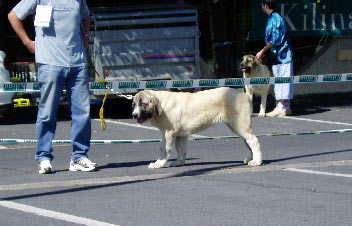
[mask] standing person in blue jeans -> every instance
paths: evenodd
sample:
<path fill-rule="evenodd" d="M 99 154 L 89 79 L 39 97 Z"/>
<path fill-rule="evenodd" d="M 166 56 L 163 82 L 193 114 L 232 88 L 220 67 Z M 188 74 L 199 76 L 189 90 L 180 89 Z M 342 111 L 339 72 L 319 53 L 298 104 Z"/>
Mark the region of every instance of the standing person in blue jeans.
<path fill-rule="evenodd" d="M 97 164 L 92 162 L 88 158 L 87 153 L 90 148 L 91 130 L 90 113 L 89 90 L 89 80 L 86 55 L 86 50 L 88 47 L 90 24 L 89 11 L 85 0 L 21 0 L 12 10 L 7 16 L 13 28 L 23 43 L 31 53 L 35 54 L 35 59 L 38 66 L 38 80 L 40 88 L 41 98 L 38 108 L 36 127 L 37 136 L 38 140 L 35 158 L 39 163 L 39 174 L 49 174 L 53 172 L 51 162 L 53 159 L 51 144 L 55 134 L 57 122 L 56 117 L 61 95 L 64 88 L 66 89 L 70 107 L 72 120 L 71 127 L 71 139 L 73 148 L 69 168 L 70 171 L 93 171 L 97 169 Z M 34 21 L 35 29 L 35 41 L 31 40 L 24 29 L 22 22 L 28 15 L 35 15 Z"/>
<path fill-rule="evenodd" d="M 266 45 L 261 51 L 256 54 L 257 59 L 262 59 L 264 55 L 266 55 L 270 65 L 272 65 L 272 69 L 274 77 L 288 77 L 293 76 L 293 68 L 292 55 L 293 57 L 290 41 L 287 32 L 287 28 L 284 19 L 274 10 L 275 4 L 275 0 L 262 0 L 262 8 L 265 13 L 269 16 L 266 27 L 265 35 L 265 39 Z M 291 114 L 290 100 L 293 99 L 293 84 L 275 84 L 274 91 L 277 104 L 275 108 L 272 112 L 267 113 L 266 116 L 271 117 L 283 117 Z"/>

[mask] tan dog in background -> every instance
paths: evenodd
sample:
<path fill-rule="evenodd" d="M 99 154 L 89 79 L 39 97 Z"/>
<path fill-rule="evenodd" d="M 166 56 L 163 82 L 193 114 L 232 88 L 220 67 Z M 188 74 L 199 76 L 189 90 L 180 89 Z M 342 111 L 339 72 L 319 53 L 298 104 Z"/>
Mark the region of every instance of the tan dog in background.
<path fill-rule="evenodd" d="M 158 91 L 147 90 L 139 92 L 134 96 L 132 105 L 133 109 L 132 116 L 137 119 L 137 123 L 141 124 L 148 120 L 162 132 L 162 139 L 160 155 L 157 161 L 149 164 L 148 168 L 152 169 L 164 167 L 170 156 L 173 146 L 176 146 L 177 156 L 177 160 L 172 163 L 171 166 L 184 166 L 187 152 L 187 141 L 189 136 L 194 133 L 204 130 L 214 124 L 220 122 L 224 123 L 234 132 L 244 139 L 247 146 L 251 152 L 250 158 L 243 161 L 251 166 L 257 166 L 262 164 L 262 155 L 257 137 L 252 133 L 251 126 L 252 103 L 244 92 L 230 88 L 223 87 L 214 89 L 196 92 L 197 93 L 180 92 Z"/>
<path fill-rule="evenodd" d="M 245 55 L 242 60 L 241 65 L 240 63 L 243 73 L 243 78 L 262 77 L 270 77 L 272 73 L 271 72 L 268 67 L 259 63 L 255 56 L 251 55 Z M 261 99 L 260 110 L 258 116 L 261 117 L 265 117 L 267 97 L 270 92 L 270 85 L 246 85 L 245 88 L 246 92 L 250 97 L 252 101 L 253 97 L 253 94 L 259 94 L 261 95 Z"/>

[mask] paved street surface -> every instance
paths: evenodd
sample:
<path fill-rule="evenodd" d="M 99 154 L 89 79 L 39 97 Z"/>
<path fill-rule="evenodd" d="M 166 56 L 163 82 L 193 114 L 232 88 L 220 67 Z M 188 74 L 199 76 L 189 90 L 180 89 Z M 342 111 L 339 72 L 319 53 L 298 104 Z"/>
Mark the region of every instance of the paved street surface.
<path fill-rule="evenodd" d="M 349 129 L 352 129 L 352 103 L 343 104 L 303 105 L 298 104 L 294 107 L 292 116 L 283 118 L 263 118 L 253 117 L 252 127 L 260 142 L 264 160 L 263 167 L 250 167 L 242 163 L 248 152 L 243 140 L 236 138 L 229 138 L 189 141 L 187 158 L 185 167 L 170 167 L 148 171 L 147 164 L 157 159 L 160 142 L 141 143 L 93 144 L 88 156 L 100 165 L 100 170 L 93 173 L 69 172 L 68 168 L 71 148 L 70 144 L 55 144 L 53 165 L 55 173 L 51 175 L 39 175 L 34 157 L 35 143 L 0 143 L 0 226 L 37 226 L 41 225 L 64 226 L 84 225 L 159 226 L 232 226 L 257 225 L 344 226 L 351 225 L 352 187 L 352 134 Z M 131 140 L 160 139 L 160 133 L 150 125 L 137 126 L 129 114 L 129 105 L 110 103 L 106 108 L 106 121 L 108 128 L 105 132 L 100 127 L 100 120 L 94 113 L 92 121 L 92 140 Z M 24 109 L 15 111 L 12 117 L 0 119 L 0 139 L 35 139 L 35 109 Z M 56 140 L 70 139 L 70 121 L 65 109 L 60 110 Z M 232 135 L 226 126 L 220 124 L 196 135 L 212 137 Z M 176 156 L 175 150 L 172 154 L 172 161 Z M 332 130 L 338 131 L 325 133 L 320 132 Z M 313 132 L 305 135 L 301 132 Z"/>

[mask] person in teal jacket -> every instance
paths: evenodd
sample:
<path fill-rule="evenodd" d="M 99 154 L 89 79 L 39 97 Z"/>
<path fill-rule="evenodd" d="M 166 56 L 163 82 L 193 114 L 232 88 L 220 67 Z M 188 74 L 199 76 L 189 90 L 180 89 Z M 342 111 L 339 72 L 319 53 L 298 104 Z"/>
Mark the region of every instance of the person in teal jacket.
<path fill-rule="evenodd" d="M 274 77 L 288 77 L 293 76 L 293 71 L 292 50 L 289 37 L 288 37 L 286 24 L 284 20 L 274 9 L 275 4 L 275 0 L 262 0 L 262 9 L 269 17 L 267 21 L 265 33 L 265 42 L 266 44 L 263 49 L 256 54 L 257 59 L 262 59 L 265 54 L 270 65 L 272 65 L 272 70 Z M 293 84 L 275 84 L 274 91 L 277 104 L 275 108 L 272 112 L 267 113 L 266 116 L 271 117 L 283 117 L 291 114 L 290 101 L 293 97 Z"/>

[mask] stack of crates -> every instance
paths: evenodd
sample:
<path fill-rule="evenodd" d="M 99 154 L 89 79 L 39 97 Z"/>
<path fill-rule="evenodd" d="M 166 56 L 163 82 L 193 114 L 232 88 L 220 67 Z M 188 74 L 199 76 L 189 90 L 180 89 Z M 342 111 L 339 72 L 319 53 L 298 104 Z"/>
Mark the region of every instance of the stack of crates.
<path fill-rule="evenodd" d="M 34 62 L 16 62 L 12 64 L 10 70 L 11 72 L 10 77 L 10 81 L 13 82 L 37 82 L 37 77 L 36 66 Z"/>
<path fill-rule="evenodd" d="M 37 77 L 36 66 L 34 62 L 16 62 L 11 65 L 10 66 L 10 81 L 13 82 L 37 82 Z M 14 106 L 15 108 L 22 107 L 30 107 L 31 105 L 31 94 L 21 93 L 16 93 L 13 100 Z"/>

